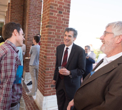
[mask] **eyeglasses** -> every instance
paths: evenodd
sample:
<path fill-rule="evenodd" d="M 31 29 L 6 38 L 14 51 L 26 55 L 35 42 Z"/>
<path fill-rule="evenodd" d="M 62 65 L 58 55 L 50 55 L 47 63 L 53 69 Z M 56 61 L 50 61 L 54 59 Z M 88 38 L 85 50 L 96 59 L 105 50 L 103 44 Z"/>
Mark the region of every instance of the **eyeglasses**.
<path fill-rule="evenodd" d="M 103 35 L 106 36 L 106 34 L 115 34 L 111 32 L 104 31 Z"/>

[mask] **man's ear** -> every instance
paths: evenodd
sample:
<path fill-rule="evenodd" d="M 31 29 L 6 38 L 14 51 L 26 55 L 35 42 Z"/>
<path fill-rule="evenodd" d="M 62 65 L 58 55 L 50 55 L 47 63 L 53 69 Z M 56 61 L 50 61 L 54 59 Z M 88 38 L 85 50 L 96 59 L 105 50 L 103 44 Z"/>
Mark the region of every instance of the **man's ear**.
<path fill-rule="evenodd" d="M 121 42 L 122 42 L 122 35 L 120 35 L 116 37 L 116 42 L 117 44 Z"/>
<path fill-rule="evenodd" d="M 18 32 L 15 28 L 12 34 L 15 36 L 19 35 L 18 34 Z"/>
<path fill-rule="evenodd" d="M 75 37 L 73 41 L 77 40 L 76 39 Z"/>

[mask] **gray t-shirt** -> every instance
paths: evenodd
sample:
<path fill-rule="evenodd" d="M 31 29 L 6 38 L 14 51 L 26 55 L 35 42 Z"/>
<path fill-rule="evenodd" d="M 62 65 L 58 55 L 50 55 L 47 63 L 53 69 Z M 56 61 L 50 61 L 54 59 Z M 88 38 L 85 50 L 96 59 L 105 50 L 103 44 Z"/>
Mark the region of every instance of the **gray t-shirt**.
<path fill-rule="evenodd" d="M 31 56 L 30 58 L 30 62 L 29 65 L 39 65 L 39 60 L 40 46 L 38 45 L 33 45 L 35 46 L 31 46 L 30 52 L 29 52 Z"/>

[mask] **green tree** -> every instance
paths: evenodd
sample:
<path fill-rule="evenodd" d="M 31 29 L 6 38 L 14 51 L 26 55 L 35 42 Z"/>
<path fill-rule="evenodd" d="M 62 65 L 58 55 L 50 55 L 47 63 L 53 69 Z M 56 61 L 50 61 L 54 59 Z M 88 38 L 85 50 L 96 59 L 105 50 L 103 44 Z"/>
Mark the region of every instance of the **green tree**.
<path fill-rule="evenodd" d="M 97 61 L 99 54 L 103 53 L 104 52 L 100 51 L 100 49 L 95 49 L 93 50 L 96 56 L 96 57 L 95 61 Z"/>

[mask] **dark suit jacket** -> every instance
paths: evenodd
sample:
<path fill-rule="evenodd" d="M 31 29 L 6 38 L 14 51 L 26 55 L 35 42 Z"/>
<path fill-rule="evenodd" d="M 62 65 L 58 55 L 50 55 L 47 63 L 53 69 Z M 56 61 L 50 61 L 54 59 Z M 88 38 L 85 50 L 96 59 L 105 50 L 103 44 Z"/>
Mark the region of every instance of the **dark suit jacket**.
<path fill-rule="evenodd" d="M 86 65 L 85 74 L 83 76 L 84 79 L 92 70 L 93 68 L 93 63 L 95 63 L 95 60 L 89 57 L 88 60 L 86 57 Z"/>
<path fill-rule="evenodd" d="M 101 68 L 97 71 L 90 77 L 90 73 L 89 76 L 88 74 L 81 86 L 77 91 L 74 97 L 74 101 L 75 107 L 73 110 L 122 110 L 122 57 L 119 57 L 119 58 L 105 66 Z M 95 67 L 96 70 L 96 68 L 102 61 Z"/>
<path fill-rule="evenodd" d="M 69 76 L 64 76 L 64 80 L 66 92 L 68 97 L 70 98 L 68 99 L 73 99 L 75 93 L 78 88 L 80 87 L 81 83 L 81 77 L 84 73 L 85 67 L 86 64 L 84 63 L 86 62 L 85 57 L 85 53 L 84 49 L 83 49 L 80 47 L 74 44 L 73 44 L 72 48 L 67 64 L 66 68 L 71 72 L 71 75 Z M 54 74 L 54 78 L 52 79 L 56 80 L 56 89 L 58 85 L 59 73 L 58 67 L 61 66 L 61 62 L 64 49 L 65 45 L 63 44 L 61 45 L 59 45 L 56 50 L 56 65 Z"/>

